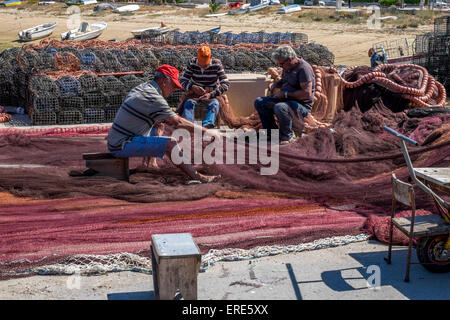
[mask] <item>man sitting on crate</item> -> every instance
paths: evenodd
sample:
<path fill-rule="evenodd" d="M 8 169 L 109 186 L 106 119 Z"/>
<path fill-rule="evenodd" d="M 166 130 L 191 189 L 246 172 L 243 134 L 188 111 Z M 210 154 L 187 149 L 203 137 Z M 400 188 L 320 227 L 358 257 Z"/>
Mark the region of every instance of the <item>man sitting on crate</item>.
<path fill-rule="evenodd" d="M 156 136 L 156 126 L 162 123 L 174 128 L 183 128 L 193 133 L 195 128 L 202 130 L 202 134 L 207 134 L 211 137 L 218 138 L 218 133 L 208 130 L 182 118 L 173 112 L 165 99 L 175 90 L 183 88 L 178 80 L 179 71 L 171 65 L 162 65 L 156 71 L 154 78 L 151 82 L 146 82 L 132 89 L 126 97 L 117 113 L 107 137 L 107 145 L 110 152 L 117 157 L 156 157 L 161 158 L 167 155 L 172 162 L 171 156 L 173 149 L 181 151 L 175 139 L 163 136 Z M 182 163 L 177 166 L 194 180 L 198 180 L 204 183 L 218 180 L 221 176 L 209 176 L 198 173 L 191 164 Z"/>
<path fill-rule="evenodd" d="M 206 46 L 201 46 L 197 53 L 197 58 L 193 58 L 190 62 L 180 81 L 187 94 L 188 99 L 184 102 L 182 111 L 178 111 L 188 120 L 194 123 L 194 117 L 195 109 L 199 104 L 206 107 L 206 115 L 203 120 L 202 126 L 208 128 L 214 128 L 217 114 L 218 115 L 220 106 L 218 97 L 224 94 L 229 89 L 229 82 L 225 74 L 221 61 L 212 57 L 210 48 Z"/>
<path fill-rule="evenodd" d="M 254 105 L 257 112 L 261 120 L 263 128 L 269 130 L 279 128 L 280 145 L 286 145 L 294 141 L 299 137 L 294 137 L 293 128 L 299 136 L 302 134 L 304 124 L 303 119 L 310 115 L 312 109 L 315 86 L 315 77 L 313 69 L 311 65 L 303 59 L 298 57 L 292 47 L 285 45 L 277 48 L 272 54 L 273 59 L 283 70 L 282 76 L 280 80 L 270 85 L 271 96 L 265 97 L 260 97 L 255 100 Z M 276 116 L 279 126 L 278 127 L 274 117 Z"/>

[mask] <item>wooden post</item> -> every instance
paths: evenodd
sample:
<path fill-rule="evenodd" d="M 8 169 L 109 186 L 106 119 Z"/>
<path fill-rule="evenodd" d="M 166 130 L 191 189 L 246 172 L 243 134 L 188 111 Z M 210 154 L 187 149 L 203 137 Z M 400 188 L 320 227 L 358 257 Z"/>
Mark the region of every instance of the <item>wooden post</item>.
<path fill-rule="evenodd" d="M 159 300 L 173 300 L 178 289 L 185 300 L 197 300 L 197 278 L 200 267 L 201 259 L 201 255 L 198 247 L 189 233 L 178 233 L 176 234 L 158 234 L 152 235 L 152 244 L 151 248 L 152 256 L 152 270 L 155 294 L 155 298 Z"/>

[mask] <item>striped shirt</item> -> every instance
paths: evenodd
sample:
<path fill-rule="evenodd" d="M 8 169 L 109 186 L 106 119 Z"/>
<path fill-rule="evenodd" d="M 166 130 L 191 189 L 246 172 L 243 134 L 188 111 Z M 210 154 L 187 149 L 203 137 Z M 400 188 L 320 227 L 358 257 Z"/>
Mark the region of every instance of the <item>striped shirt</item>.
<path fill-rule="evenodd" d="M 149 136 L 151 130 L 155 122 L 163 120 L 177 115 L 171 109 L 167 102 L 161 94 L 161 90 L 155 80 L 141 84 L 130 91 L 118 111 L 112 125 L 107 137 L 107 143 L 109 151 L 117 151 L 122 150 L 125 142 L 136 136 Z"/>
<path fill-rule="evenodd" d="M 206 69 L 202 69 L 198 64 L 197 58 L 193 58 L 190 62 L 187 68 L 181 78 L 180 82 L 184 89 L 188 90 L 194 85 L 202 87 L 209 87 L 213 89 L 212 93 L 211 98 L 213 98 L 221 95 L 227 91 L 229 87 L 229 81 L 224 71 L 221 61 L 218 59 L 212 58 L 210 64 Z"/>

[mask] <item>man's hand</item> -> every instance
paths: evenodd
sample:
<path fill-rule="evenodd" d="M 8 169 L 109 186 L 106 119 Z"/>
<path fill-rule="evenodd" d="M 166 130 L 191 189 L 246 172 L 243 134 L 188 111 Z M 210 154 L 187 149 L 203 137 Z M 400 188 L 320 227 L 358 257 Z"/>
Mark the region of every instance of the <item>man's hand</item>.
<path fill-rule="evenodd" d="M 200 101 L 205 100 L 209 100 L 211 97 L 211 93 L 205 93 L 199 97 L 198 100 Z"/>
<path fill-rule="evenodd" d="M 284 91 L 280 91 L 276 92 L 273 96 L 275 98 L 281 99 L 285 99 L 285 95 Z"/>
<path fill-rule="evenodd" d="M 194 84 L 191 88 L 196 95 L 201 96 L 205 94 L 206 93 L 205 89 L 199 86 L 195 85 Z"/>

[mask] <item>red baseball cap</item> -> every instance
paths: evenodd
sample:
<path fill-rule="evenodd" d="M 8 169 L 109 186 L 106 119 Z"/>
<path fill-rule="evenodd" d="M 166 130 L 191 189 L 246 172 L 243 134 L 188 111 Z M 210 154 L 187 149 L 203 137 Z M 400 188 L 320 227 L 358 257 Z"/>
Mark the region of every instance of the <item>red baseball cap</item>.
<path fill-rule="evenodd" d="M 160 72 L 170 77 L 173 83 L 180 89 L 182 88 L 181 84 L 180 84 L 178 79 L 179 75 L 179 71 L 174 67 L 170 65 L 164 64 L 157 68 L 156 72 Z"/>

